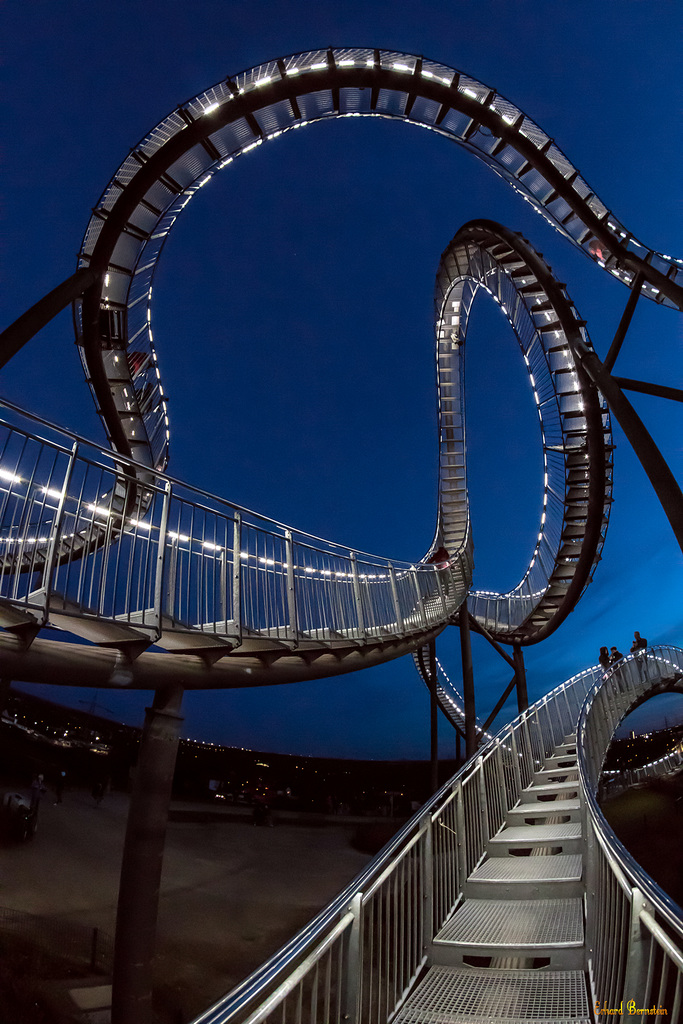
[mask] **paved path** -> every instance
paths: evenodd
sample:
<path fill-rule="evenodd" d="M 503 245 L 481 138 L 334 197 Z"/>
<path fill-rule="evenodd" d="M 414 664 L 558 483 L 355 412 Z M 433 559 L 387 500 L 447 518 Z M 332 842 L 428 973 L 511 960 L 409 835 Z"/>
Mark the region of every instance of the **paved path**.
<path fill-rule="evenodd" d="M 299 823 L 269 828 L 234 821 L 197 823 L 169 822 L 159 918 L 156 979 L 170 1005 L 179 1007 L 185 1021 L 212 1003 L 284 943 L 361 870 L 370 857 L 350 847 L 354 825 L 334 824 L 323 827 Z M 121 793 L 109 794 L 98 809 L 88 792 L 69 790 L 62 804 L 54 806 L 49 792 L 41 803 L 38 829 L 34 840 L 25 844 L 0 846 L 0 906 L 99 928 L 114 934 L 119 867 L 129 798 Z"/>

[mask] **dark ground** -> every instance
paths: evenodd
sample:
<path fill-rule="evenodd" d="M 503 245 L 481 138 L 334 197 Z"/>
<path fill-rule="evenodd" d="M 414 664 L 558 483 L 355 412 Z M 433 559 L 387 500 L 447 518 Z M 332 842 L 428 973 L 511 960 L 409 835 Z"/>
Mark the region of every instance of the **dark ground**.
<path fill-rule="evenodd" d="M 658 885 L 665 890 L 678 905 L 683 906 L 683 778 L 675 776 L 654 781 L 644 786 L 632 788 L 617 796 L 604 800 L 601 806 L 605 817 L 618 838 Z"/>
<path fill-rule="evenodd" d="M 315 915 L 369 861 L 369 853 L 354 848 L 359 824 L 344 820 L 327 824 L 281 817 L 274 828 L 254 827 L 248 811 L 242 820 L 195 822 L 171 821 L 168 828 L 160 904 L 155 981 L 156 993 L 167 1021 L 189 1020 L 237 984 Z M 0 847 L 0 907 L 45 916 L 53 921 L 96 927 L 113 937 L 120 861 L 129 797 L 118 792 L 108 794 L 99 808 L 88 791 L 67 789 L 63 803 L 55 806 L 53 793 L 46 794 L 40 806 L 38 830 L 33 840 L 23 843 L 4 842 Z M 385 821 L 374 826 L 382 828 L 381 844 L 388 838 L 394 824 Z M 0 1004 L 0 1023 L 18 1024 L 16 1017 L 8 1017 Z"/>

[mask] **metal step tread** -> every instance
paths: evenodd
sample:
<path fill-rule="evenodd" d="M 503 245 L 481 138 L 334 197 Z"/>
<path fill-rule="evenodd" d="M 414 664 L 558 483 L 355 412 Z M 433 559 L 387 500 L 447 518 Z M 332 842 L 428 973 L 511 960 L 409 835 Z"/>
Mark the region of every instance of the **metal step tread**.
<path fill-rule="evenodd" d="M 557 794 L 568 791 L 577 792 L 579 784 L 577 779 L 576 781 L 568 781 L 552 783 L 544 783 L 532 785 L 521 792 L 528 793 L 536 795 Z"/>
<path fill-rule="evenodd" d="M 580 880 L 582 873 L 582 858 L 580 854 L 562 854 L 564 855 L 529 857 L 497 857 L 486 860 L 473 871 L 468 879 L 477 881 L 508 882 Z"/>
<path fill-rule="evenodd" d="M 584 975 L 581 971 L 498 970 L 433 966 L 406 1001 L 394 1019 L 395 1024 L 489 1024 L 493 1021 L 503 1024 L 589 1024 L 590 1015 Z"/>
<path fill-rule="evenodd" d="M 538 842 L 563 839 L 573 839 L 581 837 L 581 822 L 569 822 L 568 823 L 547 825 L 530 825 L 505 827 L 488 842 L 514 842 L 527 841 L 532 844 Z"/>
<path fill-rule="evenodd" d="M 563 768 L 550 766 L 552 767 L 535 770 L 534 775 L 535 779 L 542 781 L 546 779 L 551 779 L 556 778 L 560 781 L 571 781 L 566 777 L 571 776 L 575 779 L 578 779 L 578 768 L 575 766 Z"/>
<path fill-rule="evenodd" d="M 545 769 L 552 768 L 556 768 L 575 769 L 577 766 L 577 758 L 576 754 L 558 754 L 556 753 L 546 759 L 544 766 Z"/>
<path fill-rule="evenodd" d="M 436 941 L 456 943 L 470 947 L 478 945 L 489 947 L 521 947 L 582 945 L 584 940 L 582 902 L 580 898 L 565 899 L 497 900 L 474 899 L 466 900 L 439 932 L 436 937 Z"/>
<path fill-rule="evenodd" d="M 518 804 L 507 812 L 510 815 L 525 817 L 538 817 L 544 815 L 558 815 L 565 814 L 570 811 L 579 810 L 581 805 L 579 798 L 571 798 L 562 800 L 528 802 L 526 803 Z"/>

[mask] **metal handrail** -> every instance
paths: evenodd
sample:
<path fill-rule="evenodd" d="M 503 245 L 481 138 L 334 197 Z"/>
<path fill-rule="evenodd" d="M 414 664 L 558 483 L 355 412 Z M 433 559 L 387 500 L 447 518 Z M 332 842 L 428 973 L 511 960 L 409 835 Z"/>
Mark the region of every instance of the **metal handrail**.
<path fill-rule="evenodd" d="M 598 793 L 605 757 L 617 727 L 629 711 L 649 695 L 671 688 L 683 678 L 683 650 L 669 646 L 657 646 L 628 656 L 607 671 L 589 692 L 578 721 L 577 740 L 579 777 L 586 809 L 587 847 L 587 884 L 593 913 L 590 922 L 588 944 L 589 972 L 594 996 L 605 1004 L 606 994 L 610 992 L 615 1006 L 633 1000 L 637 1007 L 647 1007 L 654 1000 L 670 1006 L 680 1004 L 683 993 L 683 911 L 664 890 L 660 888 L 614 834 L 600 808 Z"/>
<path fill-rule="evenodd" d="M 468 548 L 454 555 L 447 566 L 385 559 L 295 530 L 113 452 L 5 403 L 12 415 L 28 421 L 29 430 L 0 415 L 0 602 L 12 612 L 41 625 L 50 621 L 76 631 L 77 619 L 100 623 L 97 635 L 103 642 L 119 638 L 159 643 L 165 634 L 182 633 L 192 647 L 191 633 L 211 634 L 227 654 L 242 647 L 246 638 L 296 649 L 300 643 L 345 645 L 415 637 L 445 626 L 465 596 L 470 581 Z"/>

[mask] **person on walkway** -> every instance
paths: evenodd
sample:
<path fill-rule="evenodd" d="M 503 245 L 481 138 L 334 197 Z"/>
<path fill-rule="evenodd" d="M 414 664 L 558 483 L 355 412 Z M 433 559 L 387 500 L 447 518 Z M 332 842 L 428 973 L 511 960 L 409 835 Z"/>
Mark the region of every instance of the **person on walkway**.
<path fill-rule="evenodd" d="M 46 792 L 46 788 L 44 784 L 44 778 L 43 774 L 36 774 L 33 779 L 31 786 L 30 809 L 32 813 L 37 813 L 42 795 Z"/>
<path fill-rule="evenodd" d="M 602 646 L 600 649 L 599 660 L 599 664 L 605 669 L 609 668 L 610 662 L 610 657 L 607 646 Z"/>
<path fill-rule="evenodd" d="M 609 662 L 610 666 L 614 665 L 623 659 L 623 653 L 619 652 L 615 645 L 610 648 L 610 657 Z"/>
<path fill-rule="evenodd" d="M 648 646 L 647 639 L 642 637 L 638 631 L 634 631 L 634 639 L 630 649 L 631 653 L 635 653 L 637 651 L 645 649 Z"/>
<path fill-rule="evenodd" d="M 99 807 L 105 795 L 105 784 L 101 779 L 95 781 L 92 788 L 92 796 L 95 801 L 97 806 Z"/>

